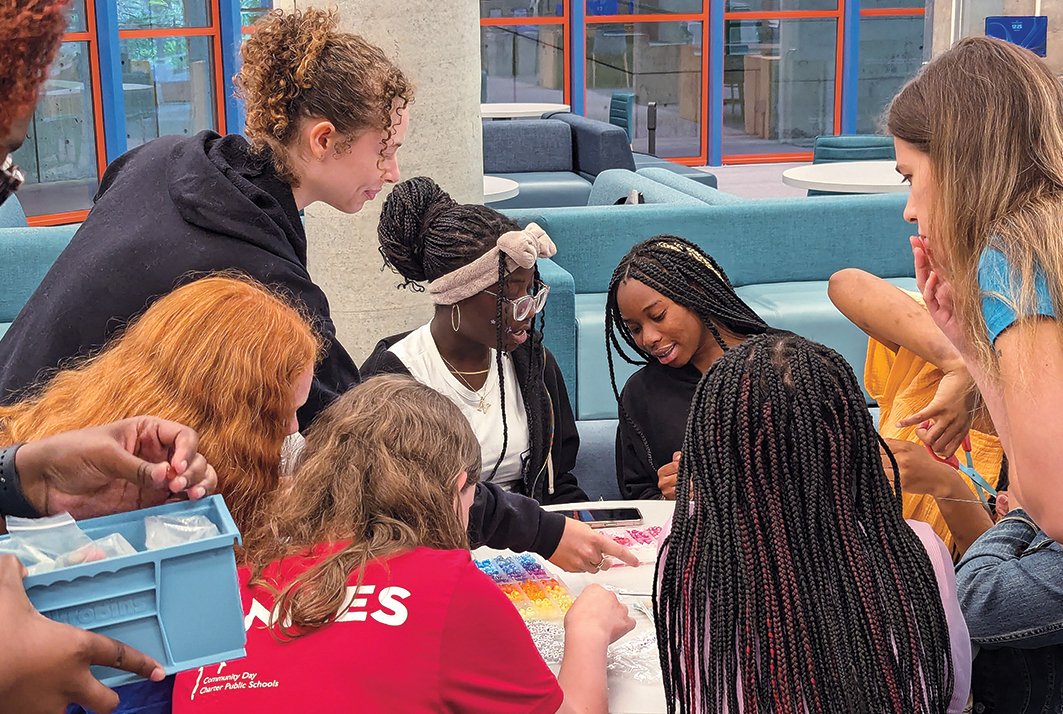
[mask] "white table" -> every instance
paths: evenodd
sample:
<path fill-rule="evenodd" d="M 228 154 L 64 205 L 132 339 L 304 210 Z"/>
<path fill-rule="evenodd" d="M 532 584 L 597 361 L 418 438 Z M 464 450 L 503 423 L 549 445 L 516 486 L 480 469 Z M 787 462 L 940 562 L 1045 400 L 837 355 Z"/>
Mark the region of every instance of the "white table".
<path fill-rule="evenodd" d="M 805 165 L 788 169 L 783 172 L 782 180 L 787 185 L 799 188 L 840 193 L 880 193 L 909 192 L 910 186 L 896 170 L 894 161 L 886 160 L 860 161 L 835 162 Z"/>
<path fill-rule="evenodd" d="M 654 563 L 643 564 L 636 568 L 625 566 L 614 567 L 599 573 L 566 573 L 547 561 L 546 568 L 561 579 L 576 597 L 590 583 L 612 586 L 628 592 L 649 594 L 653 585 Z M 610 713 L 615 714 L 662 714 L 667 711 L 662 683 L 649 684 L 609 673 L 607 681 Z M 670 516 L 674 507 L 674 501 L 603 501 L 584 504 L 561 504 L 545 507 L 546 510 L 557 511 L 578 508 L 614 508 L 635 506 L 643 513 L 644 524 L 633 528 L 664 524 Z M 655 627 L 644 614 L 631 610 L 632 615 L 636 621 L 636 628 L 617 643 L 621 643 Z M 480 548 L 473 553 L 474 558 L 483 559 L 510 552 Z M 637 599 L 648 599 L 644 596 L 622 596 L 620 601 L 629 603 Z M 556 674 L 558 667 L 551 664 L 551 668 Z"/>
<path fill-rule="evenodd" d="M 547 112 L 570 112 L 570 105 L 558 103 L 481 103 L 481 118 L 498 119 L 529 118 L 537 118 Z"/>
<path fill-rule="evenodd" d="M 490 175 L 483 176 L 484 202 L 489 203 L 502 201 L 515 197 L 519 194 L 519 182 L 507 178 Z"/>

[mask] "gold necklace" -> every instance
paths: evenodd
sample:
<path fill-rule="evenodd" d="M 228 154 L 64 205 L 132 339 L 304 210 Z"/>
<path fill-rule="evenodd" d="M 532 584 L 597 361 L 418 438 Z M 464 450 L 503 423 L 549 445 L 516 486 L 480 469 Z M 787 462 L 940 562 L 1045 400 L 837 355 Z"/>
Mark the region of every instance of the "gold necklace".
<path fill-rule="evenodd" d="M 461 375 L 468 374 L 481 374 L 489 372 L 491 368 L 478 372 L 463 372 L 456 370 L 440 352 L 440 357 L 451 372 L 472 392 L 479 398 L 479 404 L 476 409 L 481 413 L 486 415 L 492 405 L 486 401 L 486 392 L 488 385 L 487 381 L 480 390 L 474 389 L 468 381 Z"/>

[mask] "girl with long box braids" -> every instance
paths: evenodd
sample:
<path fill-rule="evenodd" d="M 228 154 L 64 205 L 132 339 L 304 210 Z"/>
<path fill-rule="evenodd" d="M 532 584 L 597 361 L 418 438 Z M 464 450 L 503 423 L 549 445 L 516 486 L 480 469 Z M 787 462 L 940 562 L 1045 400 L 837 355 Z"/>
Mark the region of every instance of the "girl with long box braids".
<path fill-rule="evenodd" d="M 771 329 L 735 292 L 722 268 L 697 245 L 676 236 L 660 235 L 635 245 L 612 273 L 607 299 L 606 341 L 610 378 L 619 406 L 616 458 L 619 489 L 624 498 L 674 498 L 675 474 L 690 402 L 699 379 L 715 359 L 750 335 L 763 333 Z M 629 378 L 621 394 L 617 393 L 613 351 L 628 363 L 646 365 Z M 637 356 L 626 354 L 621 339 Z"/>
<path fill-rule="evenodd" d="M 971 655 L 968 633 L 958 606 L 950 555 L 928 524 L 903 520 L 898 480 L 886 478 L 880 455 L 880 441 L 853 372 L 839 353 L 783 332 L 751 337 L 722 356 L 699 384 L 692 403 L 679 472 L 674 519 L 661 538 L 654 608 L 669 712 L 962 712 L 969 692 Z"/>
<path fill-rule="evenodd" d="M 479 487 L 471 521 L 473 541 L 499 548 L 535 551 L 566 570 L 595 572 L 609 566 L 605 555 L 616 555 L 634 565 L 638 562 L 628 551 L 584 524 L 544 510 L 535 501 L 545 504 L 588 500 L 572 473 L 580 441 L 563 377 L 536 324 L 550 289 L 539 279 L 536 259 L 553 255 L 557 249 L 547 234 L 534 223 L 523 230 L 505 216 L 485 206 L 458 204 L 430 178 L 420 177 L 398 183 L 384 204 L 378 233 L 382 255 L 412 289 L 428 290 L 436 309 L 432 321 L 415 331 L 384 338 L 361 368 L 365 376 L 382 372 L 407 373 L 450 398 L 468 419 L 481 445 L 486 483 Z"/>

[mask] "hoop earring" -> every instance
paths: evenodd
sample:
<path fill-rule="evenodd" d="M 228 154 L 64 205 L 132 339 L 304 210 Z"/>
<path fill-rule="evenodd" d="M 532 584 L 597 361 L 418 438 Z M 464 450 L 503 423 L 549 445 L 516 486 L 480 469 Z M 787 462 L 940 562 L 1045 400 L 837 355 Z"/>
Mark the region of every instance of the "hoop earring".
<path fill-rule="evenodd" d="M 460 319 L 461 321 L 460 309 L 458 304 L 452 305 L 451 320 L 451 324 L 453 332 L 458 332 L 460 328 Z"/>

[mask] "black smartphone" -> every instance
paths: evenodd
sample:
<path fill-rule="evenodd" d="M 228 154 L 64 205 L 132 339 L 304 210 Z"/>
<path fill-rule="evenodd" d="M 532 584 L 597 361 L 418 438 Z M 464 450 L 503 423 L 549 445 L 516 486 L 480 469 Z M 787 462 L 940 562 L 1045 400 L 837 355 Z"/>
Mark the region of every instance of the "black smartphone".
<path fill-rule="evenodd" d="M 644 521 L 639 509 L 635 507 L 622 507 L 620 508 L 592 508 L 567 510 L 562 512 L 567 516 L 588 524 L 593 528 L 600 528 L 620 526 L 640 525 Z"/>

